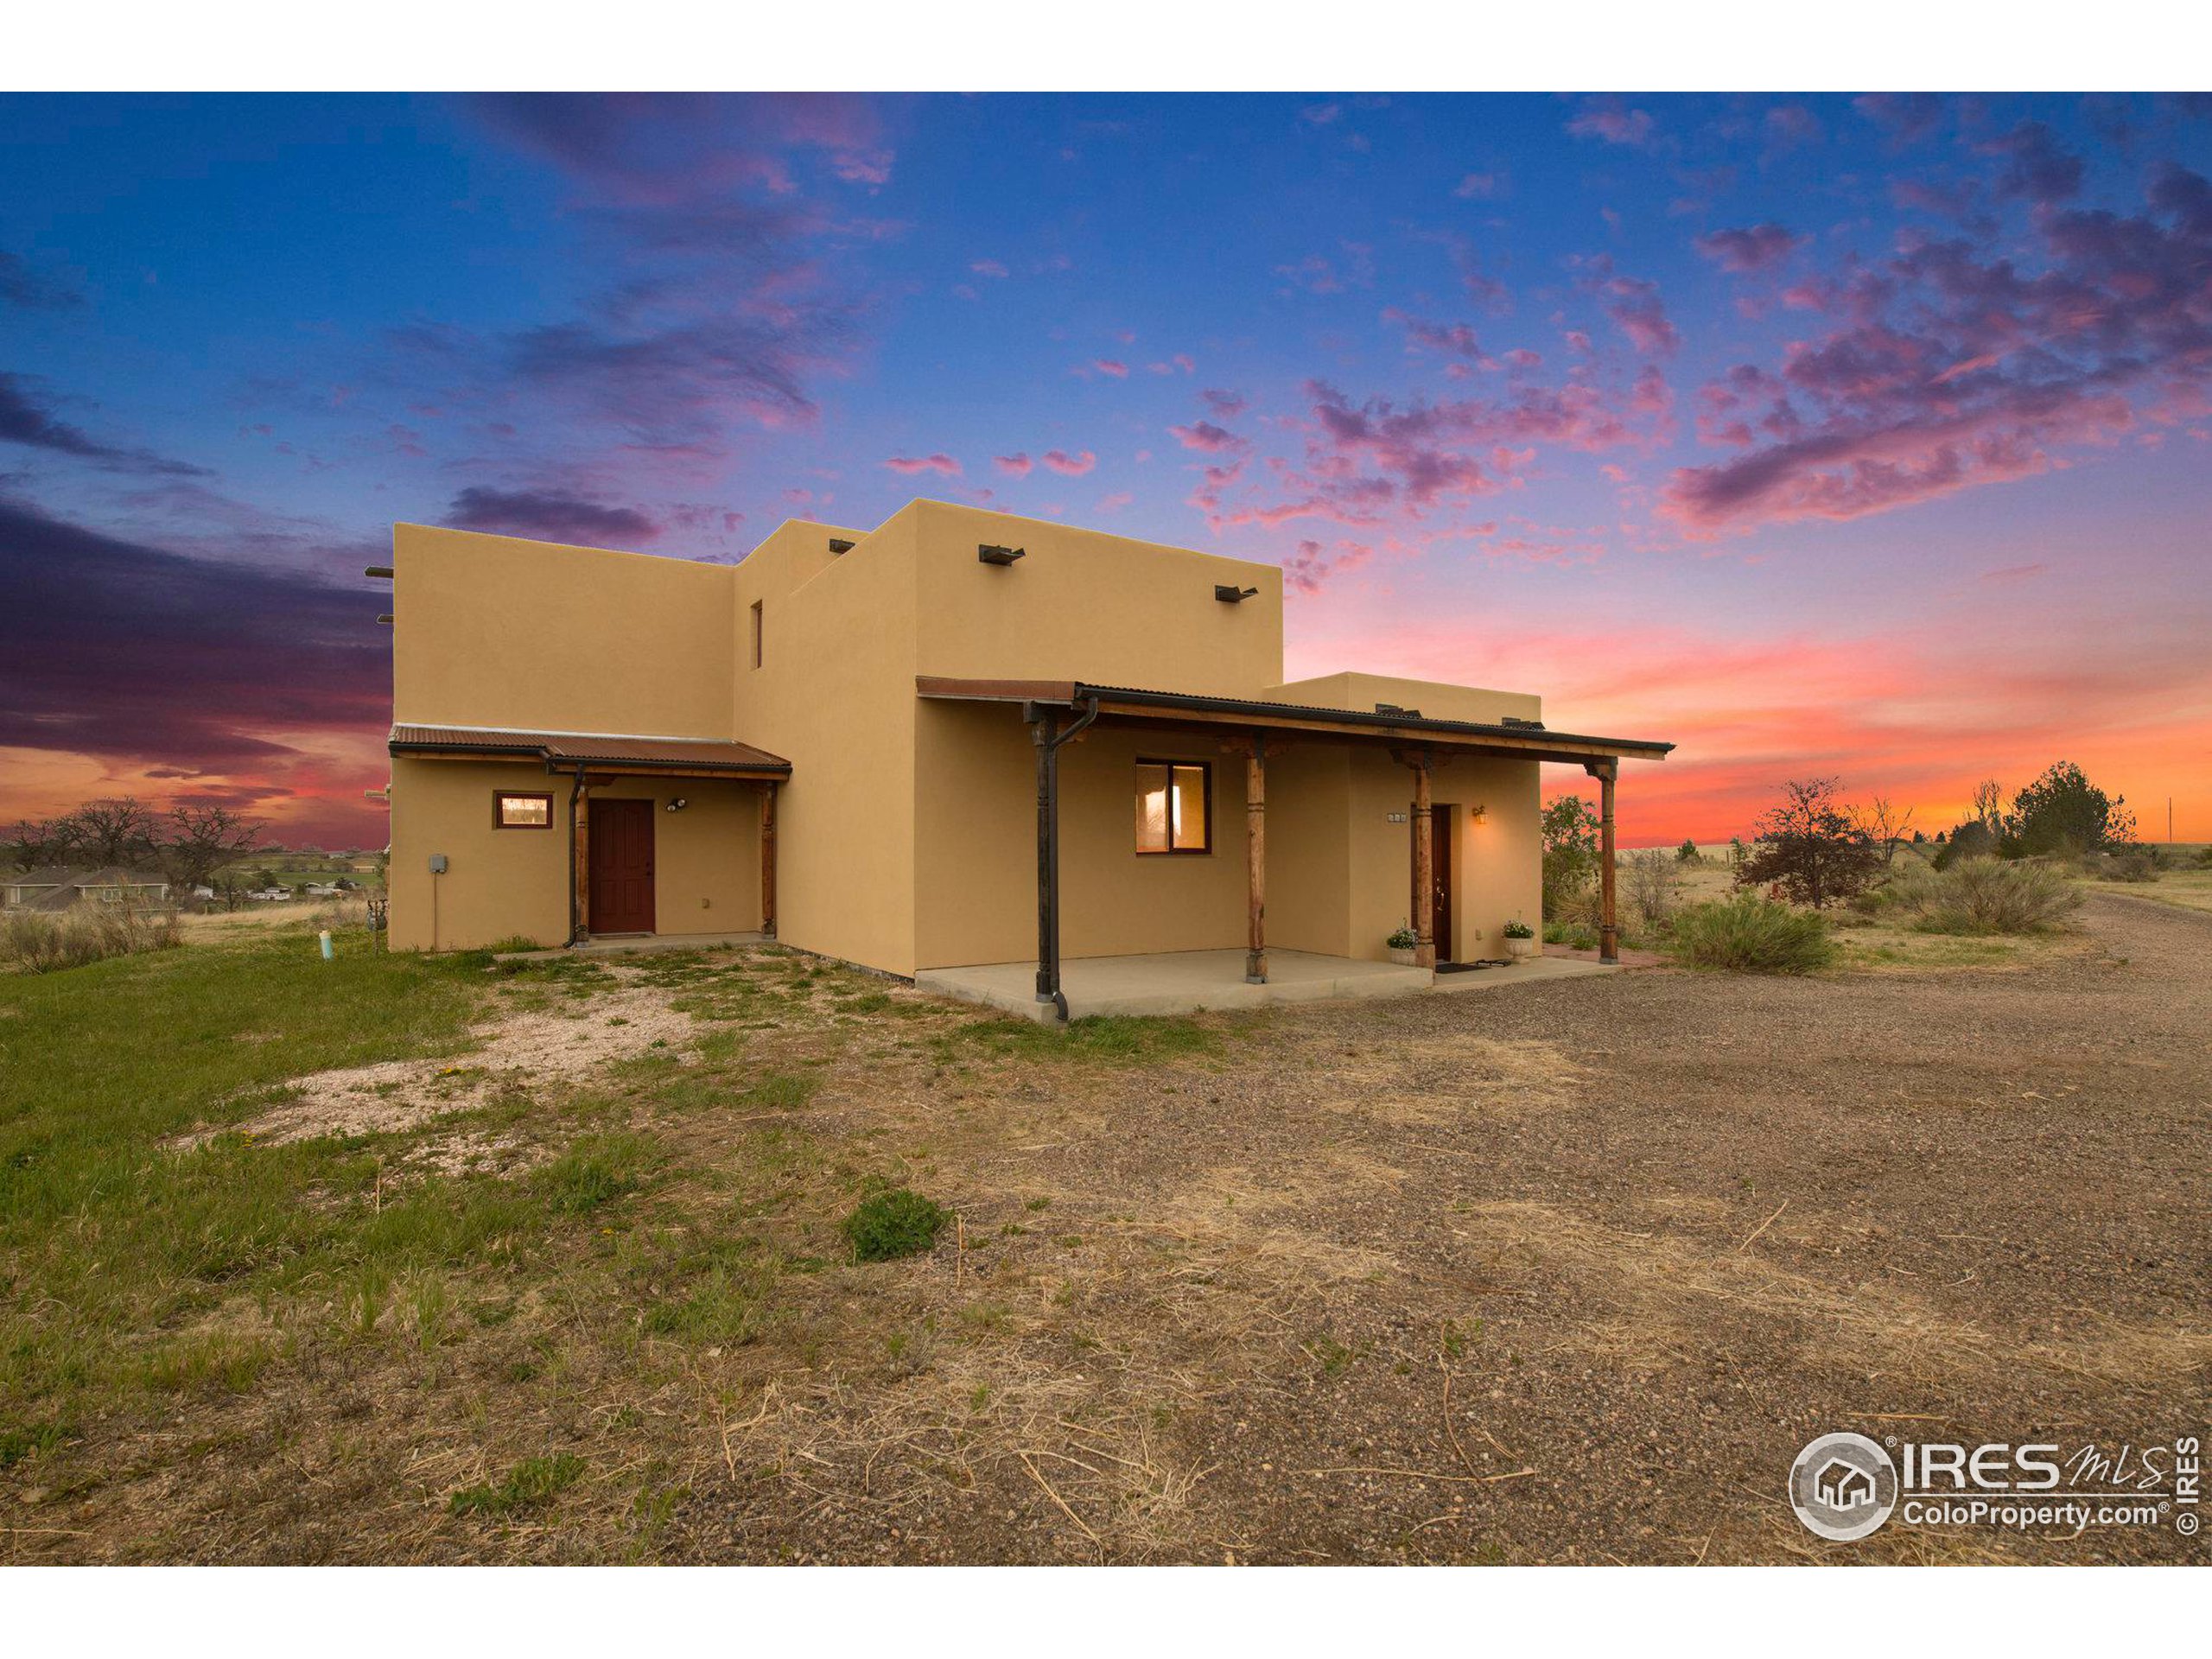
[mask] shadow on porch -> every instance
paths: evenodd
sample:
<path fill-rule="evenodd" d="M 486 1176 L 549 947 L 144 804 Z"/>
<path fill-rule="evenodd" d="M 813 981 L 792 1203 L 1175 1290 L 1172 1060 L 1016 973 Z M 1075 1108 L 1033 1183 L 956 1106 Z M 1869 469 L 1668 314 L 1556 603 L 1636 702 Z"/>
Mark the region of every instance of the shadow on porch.
<path fill-rule="evenodd" d="M 1594 963 L 1541 957 L 1504 967 L 1438 975 L 1427 969 L 1285 950 L 1269 950 L 1268 982 L 1255 985 L 1246 982 L 1247 954 L 1239 949 L 1071 959 L 1061 963 L 1060 983 L 1071 1020 L 1105 1015 L 1168 1015 L 1205 1010 L 1249 1009 L 1277 1003 L 1460 991 L 1618 971 Z M 1058 1018 L 1052 1003 L 1037 999 L 1037 965 L 1032 961 L 926 969 L 914 976 L 918 989 L 1047 1022 Z"/>

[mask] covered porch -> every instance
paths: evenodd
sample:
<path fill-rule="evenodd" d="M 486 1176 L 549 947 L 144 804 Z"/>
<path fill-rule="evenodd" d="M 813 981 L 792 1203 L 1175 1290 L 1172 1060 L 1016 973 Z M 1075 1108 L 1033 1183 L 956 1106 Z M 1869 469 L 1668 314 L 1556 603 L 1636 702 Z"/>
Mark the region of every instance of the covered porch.
<path fill-rule="evenodd" d="M 1503 944 L 1440 953 L 1440 937 L 1452 937 L 1446 869 L 1453 823 L 1484 823 L 1483 796 L 1516 775 L 1526 824 L 1516 858 L 1526 858 L 1527 892 L 1500 916 L 1535 916 L 1536 763 L 1573 764 L 1600 782 L 1602 961 L 1617 963 L 1615 794 L 1622 758 L 1663 758 L 1671 744 L 1552 732 L 1534 718 L 1490 723 L 1431 717 L 1385 702 L 1367 710 L 1058 682 L 919 678 L 918 696 L 940 706 L 994 704 L 1018 710 L 1035 759 L 1035 960 L 923 967 L 916 982 L 946 994 L 1061 1020 L 1096 1013 L 1261 1006 L 1268 1002 L 1499 983 L 1596 969 L 1596 964 L 1506 963 Z M 1242 773 L 1243 848 L 1225 837 L 1218 851 L 1243 856 L 1242 949 L 1190 948 L 1236 938 L 1187 939 L 1185 948 L 1108 954 L 1094 887 L 1084 935 L 1065 945 L 1062 868 L 1062 751 L 1095 733 L 1151 751 L 1217 754 L 1223 764 L 1180 767 L 1199 777 Z M 1286 843 L 1286 912 L 1350 879 L 1371 918 L 1395 880 L 1414 944 L 1411 964 L 1363 959 L 1363 927 L 1356 924 L 1347 953 L 1339 906 L 1335 941 L 1292 935 L 1303 950 L 1269 943 L 1269 772 L 1304 776 L 1305 846 Z M 1332 850 L 1339 866 L 1318 881 L 1312 856 L 1313 758 L 1346 756 L 1361 784 L 1338 798 L 1357 840 L 1348 867 L 1342 834 Z M 1434 775 L 1454 765 L 1488 781 L 1454 806 L 1433 791 Z M 1075 875 L 1095 875 L 1096 790 L 1083 846 Z M 1403 851 L 1383 855 L 1382 804 Z"/>
<path fill-rule="evenodd" d="M 1036 964 L 1026 961 L 925 970 L 915 976 L 917 988 L 1039 1020 L 1115 1016 L 1161 1016 L 1208 1010 L 1244 1010 L 1280 1003 L 1458 992 L 1604 974 L 1614 969 L 1585 961 L 1539 957 L 1495 968 L 1442 975 L 1429 969 L 1283 950 L 1268 951 L 1268 976 L 1256 982 L 1246 976 L 1247 954 L 1240 949 L 1071 959 L 1062 964 L 1059 987 L 1066 1008 L 1036 995 Z"/>
<path fill-rule="evenodd" d="M 462 763 L 454 769 L 474 780 L 485 764 L 541 767 L 545 787 L 492 790 L 492 834 L 501 838 L 506 859 L 473 858 L 466 850 L 433 859 L 432 881 L 474 874 L 485 880 L 497 865 L 531 883 L 535 903 L 555 897 L 566 915 L 565 934 L 543 926 L 527 930 L 538 938 L 563 938 L 566 949 L 634 948 L 660 941 L 683 945 L 774 938 L 778 930 L 777 807 L 791 766 L 782 758 L 734 741 L 397 724 L 388 744 L 395 760 Z M 534 830 L 552 845 L 530 847 L 526 865 L 506 830 Z M 440 844 L 454 841 L 456 826 L 447 824 Z"/>

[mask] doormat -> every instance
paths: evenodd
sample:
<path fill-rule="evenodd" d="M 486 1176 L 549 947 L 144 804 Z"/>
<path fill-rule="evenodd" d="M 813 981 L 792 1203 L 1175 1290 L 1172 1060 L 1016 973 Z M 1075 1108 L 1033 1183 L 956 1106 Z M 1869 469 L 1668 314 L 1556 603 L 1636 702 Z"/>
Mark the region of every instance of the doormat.
<path fill-rule="evenodd" d="M 1501 964 L 1487 960 L 1480 960 L 1472 962 L 1439 963 L 1433 970 L 1439 974 L 1450 974 L 1468 972 L 1488 969 Z"/>

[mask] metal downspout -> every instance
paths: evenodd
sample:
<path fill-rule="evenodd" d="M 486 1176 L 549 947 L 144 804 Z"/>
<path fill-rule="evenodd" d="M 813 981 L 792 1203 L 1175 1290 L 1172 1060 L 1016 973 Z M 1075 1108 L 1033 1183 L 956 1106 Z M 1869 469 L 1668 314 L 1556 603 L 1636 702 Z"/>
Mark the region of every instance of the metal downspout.
<path fill-rule="evenodd" d="M 576 886 L 576 842 L 580 802 L 583 785 L 584 766 L 580 762 L 573 777 L 568 827 L 568 847 L 564 874 L 567 890 L 569 927 L 566 948 L 575 948 L 580 944 L 581 918 L 578 912 Z M 558 772 L 549 760 L 547 768 L 550 772 Z"/>
<path fill-rule="evenodd" d="M 1038 1001 L 1052 1003 L 1060 1023 L 1069 1020 L 1069 1008 L 1060 982 L 1058 832 L 1058 749 L 1089 727 L 1098 717 L 1099 703 L 1096 696 L 1086 699 L 1083 712 L 1065 729 L 1056 729 L 1056 714 L 1048 705 L 1026 703 L 1023 711 L 1038 753 L 1038 838 L 1039 954 L 1035 997 Z"/>

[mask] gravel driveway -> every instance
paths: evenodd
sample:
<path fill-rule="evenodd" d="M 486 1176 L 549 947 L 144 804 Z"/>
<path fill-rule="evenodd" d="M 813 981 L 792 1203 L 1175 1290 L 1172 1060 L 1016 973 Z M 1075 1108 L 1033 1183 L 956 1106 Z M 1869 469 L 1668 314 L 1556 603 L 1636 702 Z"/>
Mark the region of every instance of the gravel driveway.
<path fill-rule="evenodd" d="M 1790 1460 L 1809 1439 L 1837 1428 L 1923 1440 L 2142 1444 L 2203 1431 L 2212 1344 L 2212 1211 L 2204 1153 L 2212 1091 L 2212 918 L 2101 894 L 2085 911 L 2081 949 L 2014 971 L 1771 980 L 1651 970 L 1484 994 L 1287 1010 L 1232 1043 L 1225 1057 L 1071 1083 L 1030 1076 L 967 1095 L 949 1117 L 930 1104 L 880 1109 L 932 1137 L 939 1188 L 966 1217 L 969 1251 L 917 1264 L 882 1318 L 934 1333 L 902 1373 L 825 1389 L 792 1373 L 768 1379 L 738 1446 L 785 1471 L 696 1498 L 679 1518 L 680 1553 L 719 1559 L 1630 1561 L 2202 1559 L 2171 1528 L 2063 1535 L 1888 1528 L 1860 1544 L 1826 1545 L 1800 1528 L 1783 1499 Z"/>

